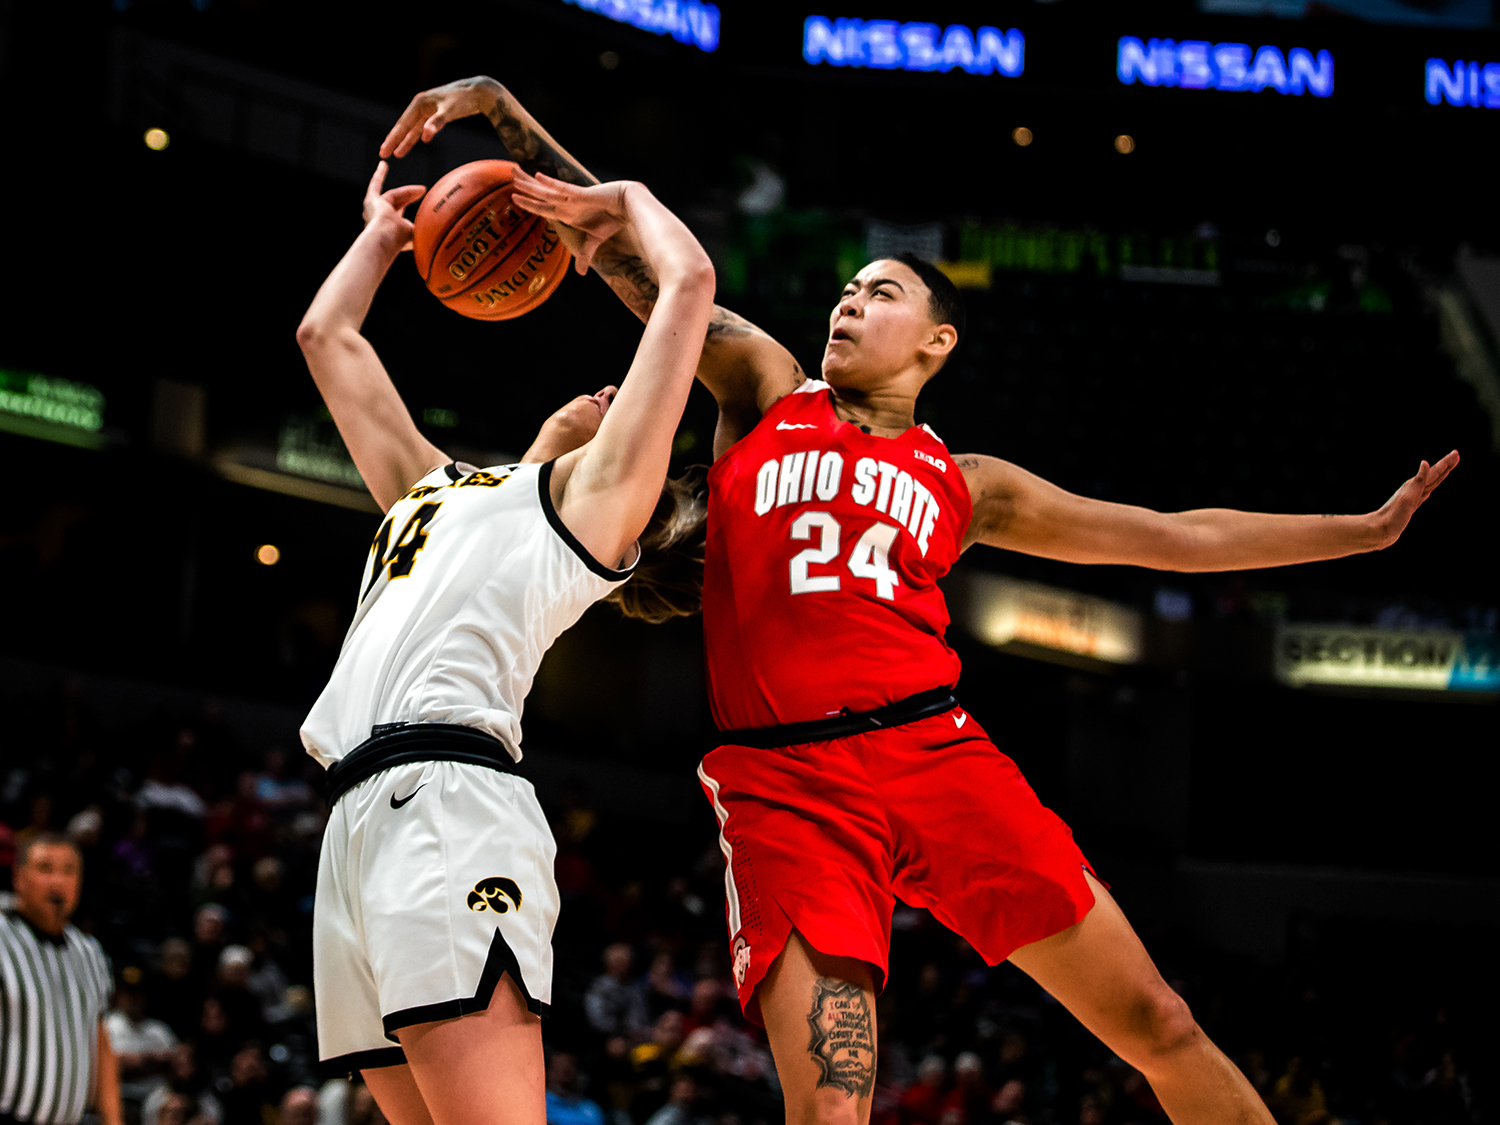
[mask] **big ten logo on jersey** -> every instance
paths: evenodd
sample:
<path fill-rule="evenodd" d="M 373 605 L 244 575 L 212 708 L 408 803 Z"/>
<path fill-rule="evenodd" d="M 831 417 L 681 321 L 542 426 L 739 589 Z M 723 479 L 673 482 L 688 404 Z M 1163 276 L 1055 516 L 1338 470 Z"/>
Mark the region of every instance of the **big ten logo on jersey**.
<path fill-rule="evenodd" d="M 871 507 L 905 529 L 914 537 L 925 558 L 931 535 L 941 514 L 939 504 L 932 492 L 912 474 L 887 461 L 864 456 L 855 462 L 847 496 L 857 505 Z M 755 509 L 757 516 L 792 503 L 835 500 L 842 484 L 844 460 L 840 452 L 815 450 L 789 454 L 764 462 L 757 474 Z M 946 461 L 914 449 L 914 456 L 946 472 Z"/>
<path fill-rule="evenodd" d="M 486 471 L 480 470 L 469 474 L 455 483 L 453 487 L 457 488 L 472 487 L 497 487 L 511 477 L 509 473 L 498 476 Z"/>

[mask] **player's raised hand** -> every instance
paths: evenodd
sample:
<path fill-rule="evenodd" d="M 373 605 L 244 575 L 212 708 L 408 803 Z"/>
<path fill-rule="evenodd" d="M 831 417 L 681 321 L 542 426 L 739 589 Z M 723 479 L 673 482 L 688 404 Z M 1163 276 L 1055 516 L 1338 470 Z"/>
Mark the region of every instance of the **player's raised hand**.
<path fill-rule="evenodd" d="M 583 244 L 575 249 L 575 266 L 580 274 L 587 274 L 596 249 L 626 225 L 628 217 L 625 193 L 629 183 L 620 181 L 589 186 L 572 185 L 541 173 L 534 177 L 518 169 L 515 176 L 513 202 L 522 209 L 545 218 L 554 219 L 583 233 Z"/>
<path fill-rule="evenodd" d="M 401 251 L 412 248 L 413 223 L 403 215 L 406 208 L 421 199 L 427 189 L 422 185 L 404 185 L 384 192 L 383 187 L 389 169 L 388 162 L 381 160 L 367 187 L 363 205 L 363 216 L 367 227 L 377 226 L 389 231 L 393 238 L 399 238 Z"/>
<path fill-rule="evenodd" d="M 1434 465 L 1423 460 L 1416 474 L 1405 482 L 1401 486 L 1376 514 L 1380 524 L 1383 548 L 1393 544 L 1402 534 L 1414 513 L 1461 460 L 1458 451 L 1453 450 Z"/>
<path fill-rule="evenodd" d="M 483 75 L 455 81 L 417 94 L 382 143 L 379 155 L 384 159 L 406 156 L 418 141 L 430 142 L 448 122 L 487 112 L 495 103 L 501 88 L 496 81 Z"/>

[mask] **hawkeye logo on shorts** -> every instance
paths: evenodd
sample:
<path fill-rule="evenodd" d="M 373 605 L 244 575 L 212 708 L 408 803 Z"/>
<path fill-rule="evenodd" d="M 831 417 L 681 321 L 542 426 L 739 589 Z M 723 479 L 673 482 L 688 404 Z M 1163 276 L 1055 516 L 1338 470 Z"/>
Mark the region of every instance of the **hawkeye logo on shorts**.
<path fill-rule="evenodd" d="M 467 904 L 472 911 L 483 912 L 489 909 L 497 913 L 504 913 L 509 910 L 512 901 L 517 910 L 521 906 L 522 893 L 517 883 L 509 878 L 501 877 L 489 877 L 478 882 L 468 896 Z M 507 896 L 511 902 L 506 902 Z"/>

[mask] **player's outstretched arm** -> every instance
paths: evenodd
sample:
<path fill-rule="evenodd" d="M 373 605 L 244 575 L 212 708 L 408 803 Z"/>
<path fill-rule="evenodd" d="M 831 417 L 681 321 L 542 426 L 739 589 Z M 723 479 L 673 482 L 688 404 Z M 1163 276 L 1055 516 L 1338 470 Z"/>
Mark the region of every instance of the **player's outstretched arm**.
<path fill-rule="evenodd" d="M 1397 541 L 1416 510 L 1460 461 L 1456 449 L 1432 466 L 1425 461 L 1380 509 L 1361 515 L 1284 515 L 1213 509 L 1166 513 L 1077 496 L 998 458 L 970 455 L 956 457 L 974 499 L 974 515 L 963 546 L 979 543 L 1069 562 L 1134 565 L 1170 571 L 1203 572 L 1263 568 L 1323 560 L 1383 549 Z"/>
<path fill-rule="evenodd" d="M 382 160 L 370 182 L 364 202 L 365 228 L 320 288 L 297 330 L 297 339 L 311 373 L 364 482 L 381 509 L 386 510 L 418 480 L 449 459 L 419 432 L 380 360 L 360 331 L 378 286 L 396 257 L 411 245 L 412 223 L 403 216 L 404 209 L 419 200 L 425 189 L 414 184 L 382 192 L 388 165 Z"/>
<path fill-rule="evenodd" d="M 619 183 L 580 187 L 542 176 L 518 178 L 515 203 L 534 213 L 567 223 L 585 234 L 584 252 L 623 227 L 632 230 L 660 279 L 660 292 L 631 366 L 591 442 L 557 459 L 552 479 L 553 502 L 563 522 L 596 559 L 617 566 L 646 526 L 658 503 L 669 464 L 672 442 L 691 388 L 713 306 L 715 278 L 711 262 L 691 232 L 640 183 Z"/>
<path fill-rule="evenodd" d="M 429 142 L 448 122 L 482 114 L 492 123 L 509 157 L 530 174 L 544 174 L 574 185 L 597 185 L 598 179 L 558 143 L 503 85 L 491 78 L 480 76 L 457 81 L 417 94 L 380 147 L 382 158 L 405 156 L 419 142 Z M 790 352 L 757 326 L 728 310 L 715 305 L 696 376 L 714 396 L 722 412 L 714 446 L 716 455 L 751 429 L 775 401 L 801 384 L 806 378 Z M 619 231 L 593 254 L 592 267 L 641 321 L 647 320 L 660 294 L 659 278 L 632 230 Z M 578 240 L 565 234 L 571 248 L 578 251 Z"/>

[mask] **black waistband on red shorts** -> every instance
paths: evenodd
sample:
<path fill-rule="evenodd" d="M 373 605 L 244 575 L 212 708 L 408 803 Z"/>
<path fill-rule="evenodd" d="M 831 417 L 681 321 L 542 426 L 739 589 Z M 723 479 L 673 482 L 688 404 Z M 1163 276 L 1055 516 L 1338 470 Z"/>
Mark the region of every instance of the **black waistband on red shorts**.
<path fill-rule="evenodd" d="M 826 719 L 741 730 L 721 731 L 718 738 L 721 744 L 766 749 L 830 740 L 906 724 L 948 711 L 959 705 L 952 686 L 920 692 L 877 709 L 864 712 L 843 711 Z"/>
<path fill-rule="evenodd" d="M 330 808 L 353 787 L 382 771 L 401 764 L 428 761 L 450 761 L 477 765 L 503 772 L 520 773 L 518 765 L 502 742 L 483 731 L 461 725 L 433 723 L 378 725 L 369 738 L 328 769 L 326 775 L 327 800 Z"/>

